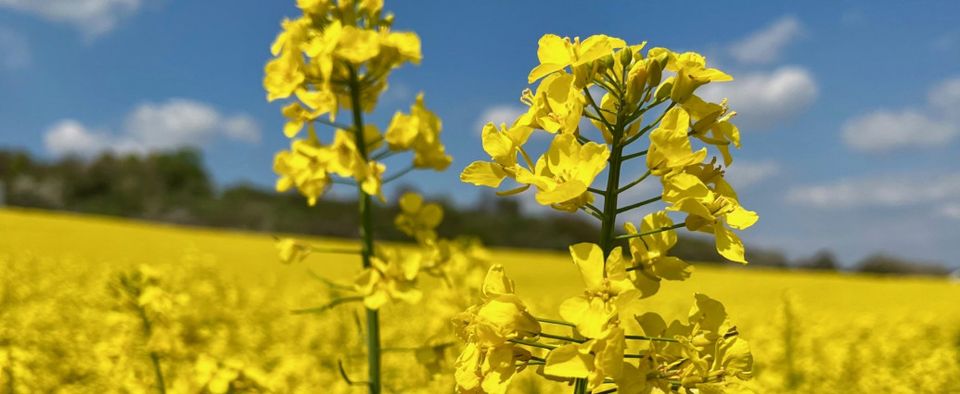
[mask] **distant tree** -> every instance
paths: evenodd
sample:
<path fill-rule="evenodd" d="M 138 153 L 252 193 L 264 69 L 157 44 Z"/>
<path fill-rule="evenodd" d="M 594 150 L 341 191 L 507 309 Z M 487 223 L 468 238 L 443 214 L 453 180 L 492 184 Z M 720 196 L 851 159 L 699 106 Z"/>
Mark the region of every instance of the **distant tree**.
<path fill-rule="evenodd" d="M 835 271 L 838 267 L 837 261 L 835 256 L 830 250 L 820 250 L 810 257 L 798 260 L 795 266 L 801 269 L 814 270 Z"/>
<path fill-rule="evenodd" d="M 929 263 L 913 262 L 896 257 L 884 254 L 874 254 L 863 259 L 857 266 L 857 271 L 866 273 L 883 274 L 918 275 L 943 276 L 947 275 L 950 271 L 945 267 L 938 264 Z"/>

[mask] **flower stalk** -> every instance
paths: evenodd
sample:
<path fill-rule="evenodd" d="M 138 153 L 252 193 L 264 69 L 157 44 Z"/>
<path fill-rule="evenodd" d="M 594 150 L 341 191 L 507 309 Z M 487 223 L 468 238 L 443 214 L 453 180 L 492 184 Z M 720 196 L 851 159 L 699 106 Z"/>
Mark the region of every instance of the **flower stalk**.
<path fill-rule="evenodd" d="M 374 394 L 381 393 L 381 354 L 379 316 L 378 310 L 366 308 L 365 313 L 367 325 L 366 333 L 369 393 Z M 374 232 L 371 196 L 358 184 L 357 188 L 358 192 L 360 223 L 361 248 L 362 266 L 369 269 L 374 251 Z M 353 119 L 353 127 L 357 149 L 363 160 L 368 160 L 366 142 L 363 134 L 364 124 L 360 97 L 361 85 L 354 67 L 349 68 L 350 77 L 349 86 Z"/>

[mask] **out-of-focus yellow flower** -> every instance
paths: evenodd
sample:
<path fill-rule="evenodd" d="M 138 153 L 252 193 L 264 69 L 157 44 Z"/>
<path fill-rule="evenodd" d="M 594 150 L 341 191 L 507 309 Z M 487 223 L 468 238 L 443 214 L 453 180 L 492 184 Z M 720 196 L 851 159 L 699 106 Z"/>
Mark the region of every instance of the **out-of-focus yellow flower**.
<path fill-rule="evenodd" d="M 442 127 L 442 122 L 436 114 L 426 108 L 424 104 L 423 93 L 419 93 L 415 103 L 411 107 L 410 114 L 396 113 L 386 131 L 385 138 L 391 150 L 414 150 L 413 165 L 418 168 L 432 168 L 439 171 L 444 169 L 452 162 L 452 158 L 445 153 L 445 148 L 442 144 L 439 137 Z"/>
<path fill-rule="evenodd" d="M 326 169 L 332 157 L 332 153 L 326 147 L 320 146 L 315 142 L 308 140 L 298 140 L 291 143 L 291 150 L 277 153 L 274 160 L 273 171 L 280 176 L 276 183 L 276 190 L 283 193 L 294 186 L 304 196 L 308 199 L 308 203 L 311 207 L 316 204 L 317 199 L 323 195 L 330 186 L 330 179 Z"/>
<path fill-rule="evenodd" d="M 606 166 L 610 152 L 607 146 L 591 142 L 581 145 L 573 134 L 558 134 L 554 139 L 546 153 L 538 159 L 533 172 L 518 166 L 516 178 L 517 182 L 532 185 L 537 188 L 536 201 L 541 204 L 554 207 L 555 209 L 572 212 L 593 201 L 593 197 L 588 189 L 596 177 Z"/>
<path fill-rule="evenodd" d="M 419 194 L 408 192 L 401 196 L 398 203 L 400 208 L 400 212 L 395 219 L 394 223 L 399 230 L 408 235 L 413 237 L 422 243 L 429 243 L 435 241 L 437 236 L 435 229 L 441 222 L 443 217 L 443 209 L 439 204 L 433 203 L 424 204 L 423 198 Z"/>
<path fill-rule="evenodd" d="M 419 302 L 422 297 L 422 292 L 416 288 L 416 280 L 418 275 L 422 256 L 418 253 L 401 253 L 400 250 L 378 247 L 375 255 L 371 259 L 371 266 L 363 270 L 354 282 L 354 287 L 364 298 L 364 305 L 370 309 L 378 309 L 388 302 L 395 300 L 400 300 L 411 304 Z"/>
<path fill-rule="evenodd" d="M 621 248 L 613 248 L 605 262 L 602 249 L 598 245 L 590 243 L 580 243 L 570 246 L 570 254 L 580 273 L 585 285 L 585 295 L 567 299 L 560 306 L 559 312 L 562 318 L 575 324 L 579 334 L 589 338 L 599 338 L 610 328 L 617 325 L 619 321 L 619 312 L 625 304 L 639 298 L 640 294 L 634 286 L 627 274 L 626 267 Z"/>
<path fill-rule="evenodd" d="M 663 199 L 672 205 L 667 209 L 687 212 L 686 227 L 693 231 L 700 231 L 715 234 L 717 251 L 724 257 L 735 262 L 746 263 L 743 244 L 737 235 L 726 227 L 742 230 L 752 226 L 758 219 L 757 214 L 741 207 L 734 196 L 724 196 L 710 189 L 696 176 L 686 173 L 678 173 L 664 179 L 664 188 Z"/>
<path fill-rule="evenodd" d="M 499 129 L 492 123 L 487 123 L 482 130 L 482 145 L 485 152 L 490 155 L 493 162 L 475 161 L 463 170 L 460 177 L 462 181 L 476 185 L 497 188 L 507 176 L 516 177 L 517 156 L 533 131 L 530 127 L 515 125 L 507 129 L 505 125 L 501 125 Z"/>
<path fill-rule="evenodd" d="M 692 269 L 687 263 L 677 257 L 667 255 L 668 251 L 676 244 L 678 238 L 674 230 L 668 230 L 638 237 L 630 238 L 629 243 L 633 265 L 640 268 L 635 271 L 636 276 L 635 280 L 636 286 L 646 298 L 652 295 L 659 289 L 661 279 L 672 280 L 685 280 L 690 276 Z M 644 216 L 639 233 L 646 233 L 673 226 L 673 223 L 664 210 Z M 627 234 L 639 234 L 633 223 L 627 222 L 624 226 Z"/>
<path fill-rule="evenodd" d="M 586 378 L 591 389 L 604 383 L 605 378 L 620 378 L 625 364 L 623 358 L 625 346 L 624 330 L 619 327 L 611 327 L 599 337 L 580 343 L 567 344 L 550 351 L 547 357 L 543 371 L 545 375 L 564 378 Z"/>
<path fill-rule="evenodd" d="M 288 264 L 301 262 L 310 255 L 311 250 L 310 246 L 297 241 L 297 240 L 290 238 L 284 238 L 276 241 L 276 246 L 278 250 L 280 259 L 284 263 Z"/>

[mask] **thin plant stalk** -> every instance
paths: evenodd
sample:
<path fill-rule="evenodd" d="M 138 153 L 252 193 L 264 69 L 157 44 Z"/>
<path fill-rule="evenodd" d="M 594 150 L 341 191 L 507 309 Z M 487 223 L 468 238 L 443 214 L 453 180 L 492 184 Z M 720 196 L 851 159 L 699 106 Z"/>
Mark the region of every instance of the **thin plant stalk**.
<path fill-rule="evenodd" d="M 366 320 L 366 333 L 369 393 L 374 394 L 379 394 L 381 390 L 381 353 L 379 315 L 378 311 L 369 308 L 365 310 Z M 358 183 L 358 190 L 362 263 L 364 268 L 370 268 L 373 251 L 374 232 L 371 198 Z M 355 133 L 355 142 L 360 155 L 364 161 L 368 160 L 366 143 L 363 133 L 364 125 L 360 95 L 361 85 L 355 68 L 351 67 L 349 85 L 353 118 L 353 125 L 352 129 Z"/>

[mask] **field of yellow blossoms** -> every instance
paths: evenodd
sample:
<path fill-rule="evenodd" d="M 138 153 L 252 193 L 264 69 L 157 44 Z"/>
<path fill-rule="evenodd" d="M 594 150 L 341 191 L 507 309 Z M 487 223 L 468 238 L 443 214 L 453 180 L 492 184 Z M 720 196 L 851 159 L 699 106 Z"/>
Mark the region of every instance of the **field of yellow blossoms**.
<path fill-rule="evenodd" d="M 161 367 L 167 392 L 185 393 L 264 392 L 363 392 L 364 388 L 347 384 L 345 380 L 365 376 L 360 306 L 352 303 L 333 313 L 302 311 L 323 304 L 335 296 L 338 289 L 318 277 L 351 279 L 359 257 L 336 255 L 314 257 L 302 264 L 279 264 L 273 238 L 268 235 L 184 228 L 93 217 L 9 209 L 0 211 L 0 376 L 0 393 L 81 392 L 154 392 L 156 360 Z M 960 393 L 960 284 L 938 279 L 887 279 L 861 276 L 699 266 L 693 279 L 668 285 L 650 308 L 669 318 L 683 318 L 695 293 L 702 292 L 723 300 L 741 335 L 749 341 L 755 358 L 754 377 L 743 390 L 756 392 L 847 393 Z M 382 312 L 392 322 L 383 333 L 385 390 L 389 392 L 450 392 L 453 387 L 452 363 L 461 346 L 441 318 L 429 323 L 404 316 L 454 316 L 473 300 L 431 289 L 418 305 L 388 304 Z M 496 250 L 476 257 L 505 265 L 522 293 L 544 300 L 561 300 L 581 291 L 574 266 L 565 254 L 508 250 Z M 560 389 L 524 370 L 510 388 L 515 393 L 555 392 Z M 534 314 L 550 315 L 557 305 L 529 305 Z M 315 240 L 330 247 L 351 246 L 346 241 Z M 143 325 L 144 305 L 149 306 L 150 324 Z"/>

